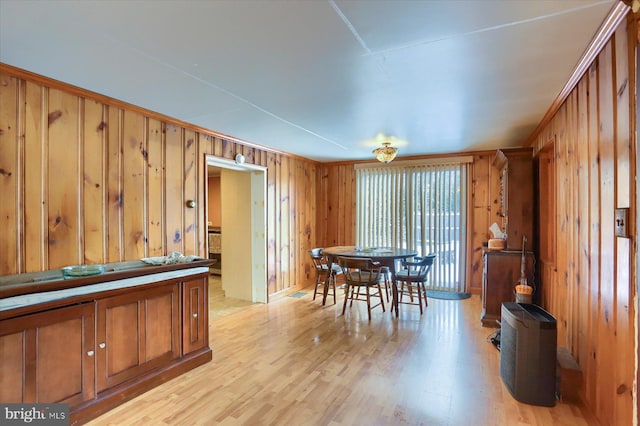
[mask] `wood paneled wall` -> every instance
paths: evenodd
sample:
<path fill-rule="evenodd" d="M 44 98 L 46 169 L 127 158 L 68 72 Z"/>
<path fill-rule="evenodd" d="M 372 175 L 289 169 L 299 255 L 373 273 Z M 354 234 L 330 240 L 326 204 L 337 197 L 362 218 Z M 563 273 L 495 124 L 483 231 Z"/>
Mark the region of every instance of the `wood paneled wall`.
<path fill-rule="evenodd" d="M 630 219 L 634 228 L 636 190 L 633 161 L 636 151 L 634 134 L 635 130 L 635 96 L 635 33 L 626 27 L 635 25 L 630 21 L 621 25 L 548 125 L 542 130 L 534 144 L 534 150 L 543 156 L 551 149 L 555 176 L 555 181 L 540 179 L 540 193 L 555 196 L 555 218 L 540 222 L 541 246 L 555 244 L 554 259 L 544 259 L 541 263 L 543 305 L 558 319 L 558 345 L 569 347 L 581 367 L 584 377 L 583 398 L 603 425 L 631 425 L 633 416 L 633 406 L 635 325 L 633 267 L 637 252 L 630 239 L 614 236 L 614 208 L 631 208 Z"/>
<path fill-rule="evenodd" d="M 470 263 L 468 275 L 468 291 L 479 295 L 482 290 L 483 269 L 482 244 L 487 242 L 492 236 L 489 230 L 491 224 L 496 223 L 504 230 L 504 219 L 501 215 L 500 208 L 500 171 L 492 164 L 496 155 L 496 150 L 475 155 L 471 173 L 472 177 L 470 213 L 469 220 L 470 228 L 469 255 Z"/>
<path fill-rule="evenodd" d="M 340 163 L 338 164 L 320 164 L 317 169 L 317 180 L 318 184 L 317 193 L 317 240 L 319 247 L 325 247 L 347 245 L 355 245 L 356 233 L 356 175 L 353 163 Z"/>
<path fill-rule="evenodd" d="M 121 102 L 5 65 L 0 63 L 0 226 L 0 275 L 55 269 L 68 264 L 114 262 L 167 254 L 172 251 L 206 256 L 206 154 L 230 159 L 242 152 L 248 163 L 267 167 L 268 255 L 268 294 L 273 295 L 310 282 L 311 268 L 307 251 L 314 244 L 316 185 L 316 163 L 270 150 L 244 144 L 227 137 Z M 186 208 L 186 200 L 196 200 L 197 208 Z"/>
<path fill-rule="evenodd" d="M 317 246 L 326 247 L 337 245 L 355 245 L 356 197 L 356 177 L 354 163 L 341 163 L 320 164 L 317 169 L 318 192 L 317 209 Z M 467 291 L 477 294 L 481 294 L 482 282 L 482 243 L 487 241 L 490 236 L 489 227 L 494 221 L 503 226 L 499 212 L 499 179 L 498 172 L 492 164 L 496 151 L 473 153 L 473 161 L 470 172 L 471 180 L 469 199 L 469 237 L 467 249 L 469 262 L 466 285 Z"/>

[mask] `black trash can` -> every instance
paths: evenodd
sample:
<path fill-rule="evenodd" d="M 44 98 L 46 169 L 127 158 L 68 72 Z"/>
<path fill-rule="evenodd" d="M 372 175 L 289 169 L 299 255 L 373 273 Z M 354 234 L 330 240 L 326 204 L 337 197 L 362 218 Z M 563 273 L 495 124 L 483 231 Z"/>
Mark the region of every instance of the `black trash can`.
<path fill-rule="evenodd" d="M 556 319 L 549 313 L 537 305 L 523 303 L 507 302 L 502 304 L 501 313 L 500 370 L 502 381 L 516 400 L 529 404 L 543 406 L 554 406 L 556 401 L 556 368 L 557 330 Z"/>

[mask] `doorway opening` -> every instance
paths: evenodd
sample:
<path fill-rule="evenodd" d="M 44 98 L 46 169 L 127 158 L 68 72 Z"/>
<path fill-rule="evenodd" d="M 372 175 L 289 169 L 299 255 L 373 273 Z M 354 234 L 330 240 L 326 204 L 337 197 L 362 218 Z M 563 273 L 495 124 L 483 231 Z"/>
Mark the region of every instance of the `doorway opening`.
<path fill-rule="evenodd" d="M 266 264 L 266 167 L 240 163 L 207 155 L 206 160 L 207 180 L 207 205 L 205 209 L 208 227 L 207 250 L 211 258 L 216 258 L 217 262 L 213 266 L 210 280 L 220 287 L 225 298 L 251 303 L 268 303 Z"/>

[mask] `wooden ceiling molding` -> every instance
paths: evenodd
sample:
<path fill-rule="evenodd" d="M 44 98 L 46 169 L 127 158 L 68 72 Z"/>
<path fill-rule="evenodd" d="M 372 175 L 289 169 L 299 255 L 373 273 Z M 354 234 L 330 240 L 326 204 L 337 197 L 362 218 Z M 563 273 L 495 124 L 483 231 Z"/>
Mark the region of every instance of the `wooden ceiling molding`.
<path fill-rule="evenodd" d="M 526 146 L 532 146 L 535 142 L 540 132 L 545 128 L 573 90 L 606 44 L 614 33 L 617 28 L 631 10 L 631 7 L 621 0 L 614 5 L 608 15 L 590 43 L 576 66 L 571 76 L 540 122 L 526 141 Z"/>

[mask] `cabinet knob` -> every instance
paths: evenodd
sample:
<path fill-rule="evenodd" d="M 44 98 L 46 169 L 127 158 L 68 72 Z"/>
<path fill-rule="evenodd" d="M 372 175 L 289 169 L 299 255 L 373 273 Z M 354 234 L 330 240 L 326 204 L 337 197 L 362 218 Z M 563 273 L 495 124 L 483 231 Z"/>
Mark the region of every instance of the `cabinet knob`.
<path fill-rule="evenodd" d="M 99 346 L 102 350 L 103 349 L 106 347 L 106 343 L 102 342 L 104 343 L 100 343 Z"/>
<path fill-rule="evenodd" d="M 193 318 L 197 318 L 198 317 L 198 313 L 196 312 L 197 313 L 193 313 L 192 316 Z"/>
<path fill-rule="evenodd" d="M 92 351 L 88 351 L 87 354 L 88 356 L 92 357 L 94 355 L 94 351 L 90 350 Z"/>

